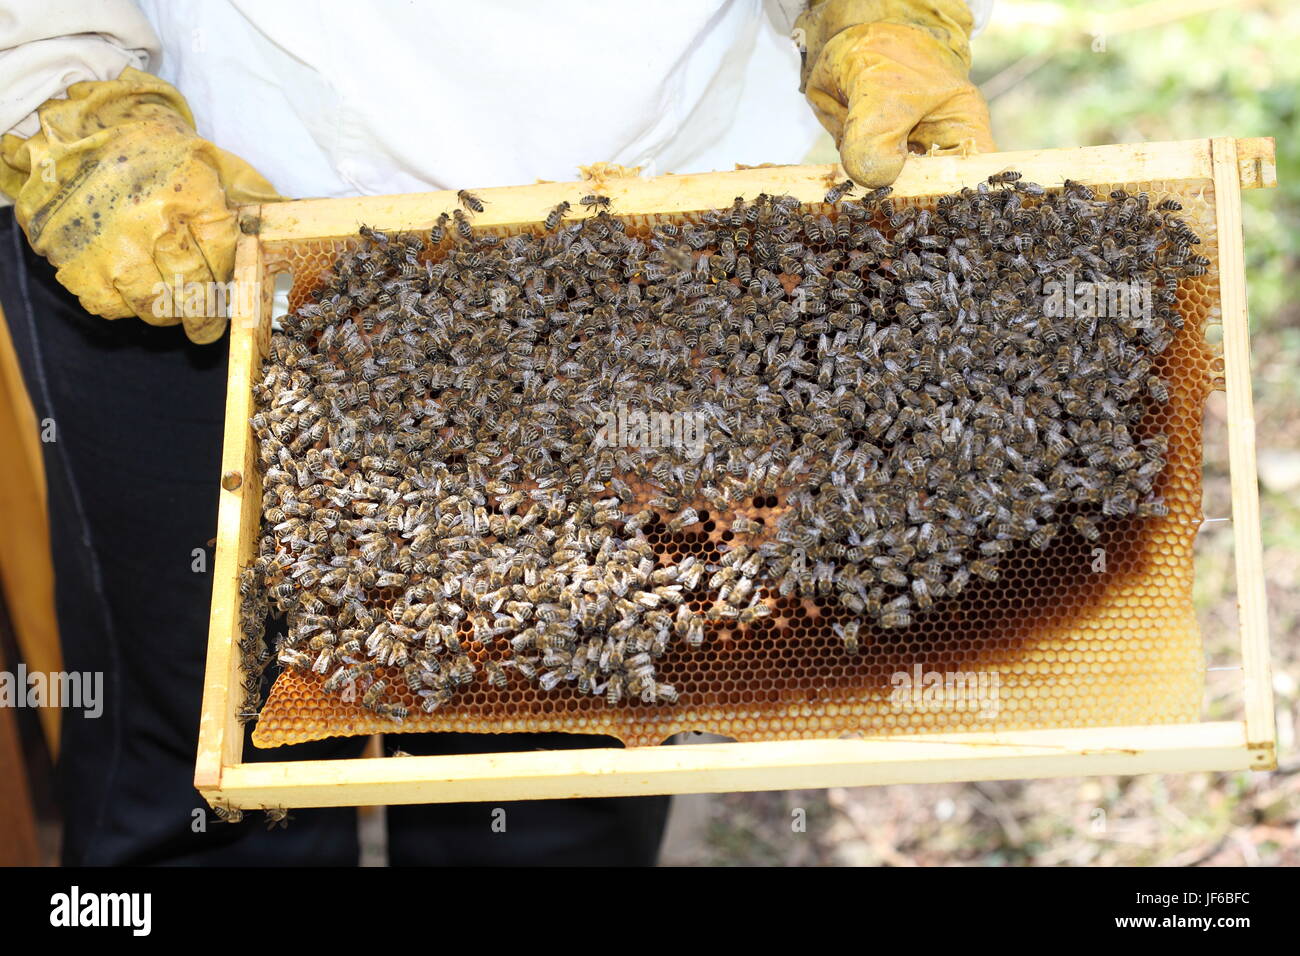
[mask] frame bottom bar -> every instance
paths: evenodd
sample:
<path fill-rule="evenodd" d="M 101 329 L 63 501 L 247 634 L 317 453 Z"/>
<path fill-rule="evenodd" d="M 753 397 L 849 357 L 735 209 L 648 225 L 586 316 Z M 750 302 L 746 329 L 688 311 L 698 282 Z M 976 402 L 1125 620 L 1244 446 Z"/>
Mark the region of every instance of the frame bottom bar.
<path fill-rule="evenodd" d="M 219 788 L 201 790 L 205 799 L 244 809 L 471 802 L 796 789 L 1092 775 L 1269 769 L 1270 757 L 1248 746 L 1244 721 L 1168 725 L 852 739 L 670 745 L 627 749 L 616 748 L 465 755 L 255 763 L 224 767 Z"/>

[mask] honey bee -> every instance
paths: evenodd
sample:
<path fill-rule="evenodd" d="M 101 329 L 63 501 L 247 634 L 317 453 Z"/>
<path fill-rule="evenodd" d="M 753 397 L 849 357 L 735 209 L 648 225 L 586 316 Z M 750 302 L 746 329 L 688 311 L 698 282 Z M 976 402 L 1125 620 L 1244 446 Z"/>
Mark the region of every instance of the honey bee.
<path fill-rule="evenodd" d="M 593 208 L 605 211 L 610 210 L 612 203 L 610 197 L 595 194 L 591 194 L 583 197 L 580 201 L 581 205 L 588 208 Z"/>
<path fill-rule="evenodd" d="M 1077 532 L 1090 542 L 1094 542 L 1100 539 L 1100 530 L 1095 521 L 1084 515 L 1076 515 L 1072 520 L 1071 525 Z"/>
<path fill-rule="evenodd" d="M 546 230 L 553 231 L 557 228 L 568 213 L 571 207 L 569 201 L 562 201 L 549 212 L 544 223 Z"/>
<path fill-rule="evenodd" d="M 290 647 L 282 647 L 279 652 L 278 659 L 281 664 L 292 669 L 303 670 L 308 670 L 315 661 L 312 657 L 303 652 Z"/>
<path fill-rule="evenodd" d="M 852 655 L 860 653 L 860 645 L 859 636 L 860 622 L 856 619 L 851 619 L 844 624 L 834 624 L 832 628 L 835 634 L 841 639 L 847 652 Z"/>
<path fill-rule="evenodd" d="M 897 568 L 892 566 L 885 566 L 880 569 L 878 573 L 880 578 L 884 583 L 899 587 L 907 586 L 909 582 L 908 576 L 903 572 Z"/>
<path fill-rule="evenodd" d="M 421 709 L 426 713 L 432 713 L 452 699 L 452 691 L 446 684 L 440 684 L 433 687 L 419 691 L 418 694 L 421 698 Z"/>
<path fill-rule="evenodd" d="M 705 636 L 704 623 L 702 619 L 696 615 L 692 614 L 689 619 L 686 626 L 685 635 L 686 642 L 690 647 L 695 648 L 702 646 L 704 641 Z"/>
<path fill-rule="evenodd" d="M 688 507 L 668 522 L 667 528 L 670 533 L 674 533 L 679 532 L 686 528 L 694 525 L 700 523 L 700 517 L 697 511 L 693 508 Z"/>
<path fill-rule="evenodd" d="M 221 822 L 233 824 L 240 823 L 243 819 L 243 812 L 241 809 L 225 804 L 218 803 L 211 806 L 214 813 Z"/>
<path fill-rule="evenodd" d="M 606 685 L 605 698 L 608 706 L 616 706 L 622 700 L 624 691 L 624 682 L 622 673 L 618 672 L 614 672 L 609 677 Z"/>
<path fill-rule="evenodd" d="M 484 202 L 476 195 L 464 189 L 457 191 L 457 198 L 460 204 L 466 209 L 474 213 L 480 213 L 484 212 Z"/>
<path fill-rule="evenodd" d="M 377 679 L 372 682 L 364 693 L 362 699 L 363 706 L 373 710 L 377 707 L 382 697 L 388 686 L 386 681 L 382 679 Z"/>
<path fill-rule="evenodd" d="M 455 209 L 453 215 L 456 232 L 463 241 L 468 242 L 473 239 L 473 232 L 468 219 L 461 210 Z"/>
<path fill-rule="evenodd" d="M 493 661 L 488 661 L 485 665 L 489 685 L 503 690 L 508 684 L 508 678 L 504 669 L 500 663 Z"/>
<path fill-rule="evenodd" d="M 451 217 L 445 212 L 442 212 L 438 217 L 434 225 L 430 231 L 430 242 L 434 245 L 441 244 L 446 234 L 446 228 Z"/>
<path fill-rule="evenodd" d="M 696 589 L 701 582 L 706 569 L 702 563 L 687 561 L 678 566 L 678 582 L 683 591 L 691 591 Z"/>
<path fill-rule="evenodd" d="M 911 616 L 910 611 L 907 607 L 893 606 L 887 606 L 881 611 L 879 620 L 881 627 L 889 629 L 902 629 L 911 626 Z"/>
<path fill-rule="evenodd" d="M 264 810 L 267 822 L 267 831 L 272 830 L 278 827 L 282 829 L 287 828 L 288 824 L 292 817 L 287 808 L 281 807 L 266 807 Z"/>
<path fill-rule="evenodd" d="M 850 193 L 857 187 L 853 180 L 849 179 L 838 184 L 826 193 L 824 200 L 827 204 L 835 204 L 840 202 L 842 198 Z"/>
<path fill-rule="evenodd" d="M 400 724 L 409 716 L 409 710 L 406 706 L 399 704 L 379 704 L 376 709 L 378 713 Z"/>
<path fill-rule="evenodd" d="M 1046 549 L 1054 536 L 1056 531 L 1056 525 L 1048 523 L 1043 525 L 1038 528 L 1030 535 L 1029 540 L 1030 546 L 1040 550 Z"/>
<path fill-rule="evenodd" d="M 655 515 L 653 511 L 649 509 L 645 509 L 630 517 L 624 524 L 624 530 L 629 534 L 634 534 L 644 528 L 648 523 L 654 519 Z"/>

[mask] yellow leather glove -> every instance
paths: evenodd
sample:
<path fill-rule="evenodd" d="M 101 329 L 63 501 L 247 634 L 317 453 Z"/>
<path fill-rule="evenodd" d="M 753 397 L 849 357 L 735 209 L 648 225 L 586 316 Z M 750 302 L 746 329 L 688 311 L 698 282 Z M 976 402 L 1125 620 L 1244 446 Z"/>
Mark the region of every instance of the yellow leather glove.
<path fill-rule="evenodd" d="M 983 151 L 994 150 L 987 105 L 969 78 L 969 39 L 974 20 L 963 0 L 816 0 L 796 22 L 795 35 L 806 47 L 800 87 L 822 124 L 835 138 L 844 168 L 855 181 L 870 187 L 889 185 L 898 177 L 910 147 L 923 152 L 931 149 Z"/>
<path fill-rule="evenodd" d="M 198 137 L 187 103 L 175 88 L 151 75 L 127 67 L 116 81 L 73 83 L 64 98 L 49 99 L 37 110 L 42 130 L 26 140 L 9 133 L 0 140 L 0 188 L 14 200 L 16 217 L 34 249 L 58 268 L 57 277 L 87 311 L 111 319 L 136 315 L 155 326 L 183 323 L 187 336 L 196 343 L 208 343 L 222 336 L 226 316 L 187 314 L 184 300 L 159 302 L 160 282 L 173 289 L 178 275 L 183 283 L 229 282 L 239 228 L 232 205 L 279 200 L 274 188 L 247 163 Z"/>

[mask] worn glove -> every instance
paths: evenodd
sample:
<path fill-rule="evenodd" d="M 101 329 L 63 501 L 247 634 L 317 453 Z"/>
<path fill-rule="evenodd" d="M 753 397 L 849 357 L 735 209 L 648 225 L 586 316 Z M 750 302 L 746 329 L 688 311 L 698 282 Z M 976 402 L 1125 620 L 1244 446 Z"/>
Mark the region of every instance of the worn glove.
<path fill-rule="evenodd" d="M 835 138 L 844 168 L 855 181 L 874 188 L 895 181 L 906 159 L 909 146 L 923 152 L 932 149 L 986 151 L 994 149 L 986 103 L 969 78 L 969 37 L 974 22 L 963 0 L 818 0 L 796 21 L 795 36 L 807 46 L 800 86 L 821 123 Z"/>
<path fill-rule="evenodd" d="M 41 131 L 26 140 L 9 133 L 0 140 L 0 189 L 15 200 L 15 215 L 34 249 L 58 268 L 57 277 L 87 311 L 111 319 L 136 315 L 154 325 L 184 324 L 186 335 L 196 343 L 208 343 L 222 336 L 225 315 L 189 315 L 179 295 L 164 297 L 172 308 L 158 309 L 160 291 L 177 283 L 229 282 L 239 228 L 232 205 L 280 199 L 271 185 L 247 163 L 198 137 L 187 103 L 175 88 L 152 76 L 128 67 L 117 80 L 73 83 L 65 98 L 48 99 L 38 110 Z"/>

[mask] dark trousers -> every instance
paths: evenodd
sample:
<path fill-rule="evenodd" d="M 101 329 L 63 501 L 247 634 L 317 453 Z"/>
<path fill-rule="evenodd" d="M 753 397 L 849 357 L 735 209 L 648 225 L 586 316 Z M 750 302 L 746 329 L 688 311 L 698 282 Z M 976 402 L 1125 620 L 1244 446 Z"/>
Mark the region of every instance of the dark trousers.
<path fill-rule="evenodd" d="M 55 279 L 54 270 L 31 250 L 8 207 L 0 211 L 0 297 L 38 420 L 52 424 L 54 440 L 43 444 L 59 624 L 66 670 L 104 674 L 103 713 L 95 719 L 76 709 L 64 710 L 58 787 L 64 820 L 64 862 L 70 864 L 353 865 L 359 857 L 354 809 L 296 810 L 287 829 L 266 830 L 258 813 L 235 825 L 217 822 L 192 786 L 210 602 L 228 342 L 192 346 L 178 327 L 157 328 L 134 318 L 109 321 L 87 314 Z M 503 833 L 489 804 L 401 806 L 388 811 L 390 861 L 395 864 L 649 864 L 655 861 L 667 811 L 667 798 L 507 802 Z M 606 739 L 574 736 L 421 734 L 387 737 L 388 747 L 420 755 L 609 745 Z M 267 751 L 244 744 L 246 761 L 358 757 L 364 740 L 347 738 Z M 204 571 L 194 571 L 196 548 L 204 552 Z"/>

